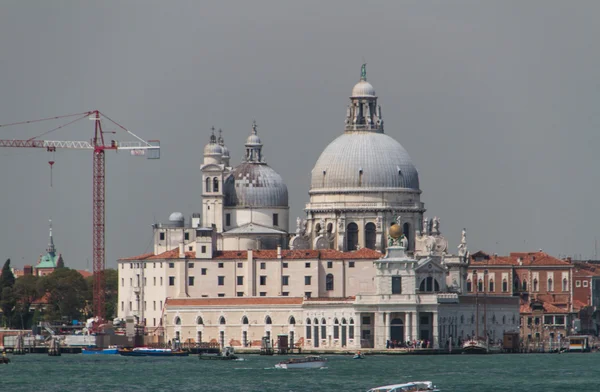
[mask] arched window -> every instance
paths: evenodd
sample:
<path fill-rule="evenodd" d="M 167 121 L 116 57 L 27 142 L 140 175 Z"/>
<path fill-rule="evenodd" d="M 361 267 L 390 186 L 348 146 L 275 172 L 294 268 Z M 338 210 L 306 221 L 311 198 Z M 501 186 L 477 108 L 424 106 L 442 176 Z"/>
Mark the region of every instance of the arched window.
<path fill-rule="evenodd" d="M 335 318 L 334 321 L 333 338 L 335 339 L 339 339 L 339 322 L 337 318 Z"/>
<path fill-rule="evenodd" d="M 564 278 L 562 284 L 562 291 L 568 291 L 568 282 L 566 278 Z"/>
<path fill-rule="evenodd" d="M 506 279 L 503 279 L 502 287 L 502 291 L 504 292 L 508 292 L 508 283 Z"/>
<path fill-rule="evenodd" d="M 467 292 L 472 292 L 472 283 L 470 279 L 466 281 L 467 288 Z"/>
<path fill-rule="evenodd" d="M 345 318 L 342 318 L 341 323 L 342 325 L 346 325 L 347 323 Z"/>
<path fill-rule="evenodd" d="M 204 325 L 203 320 L 201 316 L 198 316 L 196 320 L 196 324 L 201 325 L 203 325 L 203 323 Z"/>
<path fill-rule="evenodd" d="M 181 325 L 181 320 L 179 316 L 177 316 L 174 321 L 175 325 Z"/>
<path fill-rule="evenodd" d="M 314 324 L 318 324 L 319 322 L 317 318 L 314 319 Z"/>
<path fill-rule="evenodd" d="M 327 226 L 327 230 L 326 230 L 328 234 L 332 234 L 333 230 L 333 225 L 332 223 L 328 223 Z"/>
<path fill-rule="evenodd" d="M 205 181 L 206 183 L 205 188 L 205 192 L 207 192 L 207 193 L 211 191 L 211 180 L 208 176 Z"/>
<path fill-rule="evenodd" d="M 525 278 L 522 283 L 522 291 L 526 292 L 528 290 L 527 281 Z"/>
<path fill-rule="evenodd" d="M 334 289 L 334 277 L 332 273 L 326 275 L 326 290 L 329 291 L 333 291 Z"/>
<path fill-rule="evenodd" d="M 480 279 L 479 278 L 477 288 L 478 292 L 483 292 L 483 281 L 484 280 Z"/>
<path fill-rule="evenodd" d="M 411 229 L 410 224 L 411 223 L 405 222 L 403 225 L 403 233 L 406 239 L 406 243 L 407 249 L 410 248 Z"/>
<path fill-rule="evenodd" d="M 310 325 L 311 323 L 311 321 L 308 317 L 306 320 L 306 325 Z"/>
<path fill-rule="evenodd" d="M 376 246 L 376 227 L 374 223 L 370 222 L 365 225 L 365 247 L 371 249 L 375 250 Z"/>
<path fill-rule="evenodd" d="M 326 326 L 326 322 L 325 318 L 322 318 L 321 323 L 321 339 L 326 338 L 327 334 Z"/>
<path fill-rule="evenodd" d="M 461 314 L 460 319 L 461 324 L 464 324 L 464 315 L 462 315 Z"/>
<path fill-rule="evenodd" d="M 520 290 L 520 286 L 521 288 L 519 277 L 515 275 L 513 282 L 513 289 L 515 292 Z"/>
<path fill-rule="evenodd" d="M 554 291 L 553 285 L 553 281 L 550 277 L 548 280 L 548 286 L 547 290 L 550 291 Z"/>
<path fill-rule="evenodd" d="M 352 318 L 350 318 L 349 323 L 350 324 L 348 328 L 348 335 L 350 339 L 354 339 L 354 322 Z"/>
<path fill-rule="evenodd" d="M 494 291 L 494 280 L 492 279 L 490 279 L 488 283 L 489 283 L 489 292 L 493 293 Z"/>
<path fill-rule="evenodd" d="M 270 316 L 266 316 L 265 320 L 265 324 L 269 325 L 272 324 L 272 321 Z"/>
<path fill-rule="evenodd" d="M 346 245 L 347 251 L 352 251 L 357 249 L 358 241 L 358 227 L 356 223 L 352 222 L 348 224 L 347 229 L 347 241 Z"/>
<path fill-rule="evenodd" d="M 222 315 L 219 319 L 219 323 L 220 325 L 224 325 L 226 324 L 226 320 Z"/>
<path fill-rule="evenodd" d="M 242 324 L 246 325 L 249 324 L 248 318 L 245 316 L 243 316 L 242 319 Z"/>
<path fill-rule="evenodd" d="M 432 277 L 427 277 L 421 281 L 419 289 L 422 292 L 438 292 L 440 291 L 440 287 L 438 281 Z"/>
<path fill-rule="evenodd" d="M 538 283 L 537 279 L 534 279 L 533 282 L 533 291 L 536 292 L 538 291 Z"/>
<path fill-rule="evenodd" d="M 213 191 L 215 192 L 219 192 L 219 181 L 217 177 L 216 177 L 214 178 L 213 179 Z"/>
<path fill-rule="evenodd" d="M 320 234 L 321 230 L 321 226 L 320 223 L 317 223 L 315 226 L 315 234 L 318 234 L 316 235 Z"/>
<path fill-rule="evenodd" d="M 289 324 L 291 325 L 295 325 L 296 323 L 295 319 L 292 315 L 289 319 Z"/>
<path fill-rule="evenodd" d="M 310 339 L 312 338 L 312 334 L 311 321 L 308 317 L 306 320 L 306 339 Z"/>

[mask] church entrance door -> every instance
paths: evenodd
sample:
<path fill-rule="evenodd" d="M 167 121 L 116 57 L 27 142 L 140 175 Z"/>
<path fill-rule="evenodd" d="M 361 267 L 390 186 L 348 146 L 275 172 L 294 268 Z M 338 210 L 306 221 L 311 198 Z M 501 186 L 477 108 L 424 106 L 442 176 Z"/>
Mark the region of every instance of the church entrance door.
<path fill-rule="evenodd" d="M 404 327 L 402 319 L 396 318 L 391 320 L 390 327 L 390 338 L 392 341 L 403 342 L 404 340 Z"/>

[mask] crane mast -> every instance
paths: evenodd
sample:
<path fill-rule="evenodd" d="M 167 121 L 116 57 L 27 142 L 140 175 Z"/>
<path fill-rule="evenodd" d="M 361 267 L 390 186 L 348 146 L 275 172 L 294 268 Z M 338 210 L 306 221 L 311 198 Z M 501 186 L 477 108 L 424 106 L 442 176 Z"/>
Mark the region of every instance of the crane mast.
<path fill-rule="evenodd" d="M 33 148 L 43 148 L 49 151 L 54 151 L 58 148 L 92 150 L 93 154 L 93 173 L 92 177 L 93 195 L 92 211 L 93 215 L 93 274 L 94 278 L 93 297 L 93 309 L 94 315 L 100 322 L 105 319 L 105 242 L 105 150 L 129 150 L 132 155 L 147 155 L 148 159 L 160 159 L 160 144 L 158 140 L 145 141 L 97 110 L 74 115 L 60 116 L 51 118 L 1 125 L 0 127 L 25 124 L 68 117 L 78 116 L 78 118 L 64 125 L 45 133 L 46 134 L 85 118 L 93 120 L 95 124 L 94 134 L 91 141 L 67 141 L 41 140 L 37 137 L 24 140 L 6 139 L 0 139 L 0 147 Z M 102 127 L 102 116 L 137 140 L 124 142 L 112 140 L 107 145 Z"/>

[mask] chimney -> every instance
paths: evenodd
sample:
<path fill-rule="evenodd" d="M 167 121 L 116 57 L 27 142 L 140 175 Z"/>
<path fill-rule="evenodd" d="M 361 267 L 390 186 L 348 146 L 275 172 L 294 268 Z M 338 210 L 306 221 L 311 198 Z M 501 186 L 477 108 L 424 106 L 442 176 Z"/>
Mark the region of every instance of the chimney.
<path fill-rule="evenodd" d="M 282 258 L 282 250 L 281 245 L 278 245 L 277 248 L 277 258 L 280 259 Z"/>
<path fill-rule="evenodd" d="M 184 244 L 182 241 L 179 245 L 179 258 L 185 258 L 185 253 Z"/>

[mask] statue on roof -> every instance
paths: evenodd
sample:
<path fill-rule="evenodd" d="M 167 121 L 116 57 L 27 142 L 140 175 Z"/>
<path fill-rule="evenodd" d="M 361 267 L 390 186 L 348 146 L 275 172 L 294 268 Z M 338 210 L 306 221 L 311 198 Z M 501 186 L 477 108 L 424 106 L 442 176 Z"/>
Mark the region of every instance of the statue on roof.
<path fill-rule="evenodd" d="M 363 63 L 361 67 L 361 80 L 367 81 L 366 72 L 366 63 Z"/>

